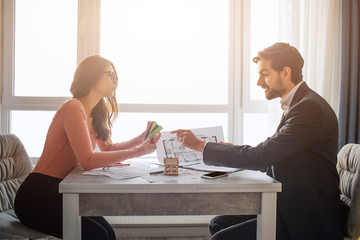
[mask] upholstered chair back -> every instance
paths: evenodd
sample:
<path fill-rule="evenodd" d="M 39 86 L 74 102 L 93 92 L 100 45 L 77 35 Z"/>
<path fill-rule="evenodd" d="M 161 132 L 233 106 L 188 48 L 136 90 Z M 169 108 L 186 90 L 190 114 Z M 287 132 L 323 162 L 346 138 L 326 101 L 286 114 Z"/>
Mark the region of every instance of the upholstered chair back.
<path fill-rule="evenodd" d="M 352 239 L 358 239 L 360 236 L 360 144 L 347 144 L 339 151 L 338 155 L 338 159 L 337 168 L 340 178 L 340 185 L 341 197 L 342 201 L 348 205 L 350 209 L 346 226 L 346 237 Z"/>
<path fill-rule="evenodd" d="M 16 135 L 10 134 L 0 135 L 0 199 L 0 213 L 14 208 L 14 202 L 16 193 L 19 187 L 23 181 L 32 170 L 33 166 L 29 157 L 22 143 Z"/>

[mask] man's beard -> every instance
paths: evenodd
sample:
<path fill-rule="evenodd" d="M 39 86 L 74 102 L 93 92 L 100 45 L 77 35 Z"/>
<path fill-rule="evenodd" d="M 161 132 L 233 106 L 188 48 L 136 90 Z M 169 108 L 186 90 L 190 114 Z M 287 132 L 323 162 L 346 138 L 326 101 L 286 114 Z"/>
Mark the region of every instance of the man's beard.
<path fill-rule="evenodd" d="M 280 97 L 284 94 L 285 90 L 286 89 L 279 89 L 269 88 L 268 92 L 265 94 L 266 98 L 266 99 L 271 100 L 275 98 Z"/>
<path fill-rule="evenodd" d="M 265 94 L 267 99 L 270 100 L 274 99 L 275 98 L 283 96 L 283 95 L 285 92 L 286 91 L 283 83 L 280 78 L 281 78 L 279 73 L 276 82 L 277 83 L 275 87 L 277 87 L 277 89 L 268 86 L 269 88 Z"/>

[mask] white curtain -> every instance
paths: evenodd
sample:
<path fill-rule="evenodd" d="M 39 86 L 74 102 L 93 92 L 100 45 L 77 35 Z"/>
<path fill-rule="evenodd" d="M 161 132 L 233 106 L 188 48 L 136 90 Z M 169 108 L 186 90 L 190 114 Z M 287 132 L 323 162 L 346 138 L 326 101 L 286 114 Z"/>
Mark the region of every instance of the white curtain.
<path fill-rule="evenodd" d="M 280 0 L 279 4 L 280 8 L 279 25 L 279 37 L 280 41 L 287 42 L 294 46 L 299 50 L 303 57 L 305 62 L 303 73 L 304 79 L 311 88 L 316 91 L 328 101 L 336 113 L 338 113 L 339 105 L 340 88 L 341 34 L 341 0 Z"/>

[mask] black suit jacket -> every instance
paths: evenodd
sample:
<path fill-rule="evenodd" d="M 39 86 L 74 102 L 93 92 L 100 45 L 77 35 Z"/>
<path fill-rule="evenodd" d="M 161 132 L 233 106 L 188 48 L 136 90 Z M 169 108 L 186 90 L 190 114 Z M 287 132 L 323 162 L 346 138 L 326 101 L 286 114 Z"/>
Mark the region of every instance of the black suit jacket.
<path fill-rule="evenodd" d="M 306 83 L 302 83 L 296 92 L 291 103 L 288 113 L 283 117 L 277 130 L 274 135 L 268 138 L 263 142 L 254 147 L 246 145 L 239 146 L 215 143 L 207 143 L 204 149 L 203 156 L 205 164 L 260 170 L 271 167 L 270 175 L 282 183 L 282 192 L 278 194 L 278 210 L 288 216 L 302 214 L 325 209 L 337 204 L 339 200 L 339 180 L 336 168 L 337 157 L 338 127 L 337 117 L 332 109 L 324 99 L 308 87 Z"/>

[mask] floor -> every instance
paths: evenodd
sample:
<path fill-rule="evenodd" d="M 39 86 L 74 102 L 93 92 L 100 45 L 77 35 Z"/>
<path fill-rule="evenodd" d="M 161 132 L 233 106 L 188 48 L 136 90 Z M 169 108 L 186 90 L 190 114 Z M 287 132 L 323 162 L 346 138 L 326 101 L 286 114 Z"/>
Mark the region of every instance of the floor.
<path fill-rule="evenodd" d="M 173 227 L 169 226 L 165 227 L 153 226 L 155 227 L 148 228 L 142 227 L 144 228 L 114 228 L 118 240 L 209 240 L 211 237 L 207 226 L 203 226 L 191 227 L 187 226 L 177 227 Z"/>
<path fill-rule="evenodd" d="M 147 237 L 143 238 L 117 238 L 117 240 L 208 240 L 211 238 L 209 237 L 148 237 L 150 238 Z M 60 240 L 56 238 L 47 238 L 45 239 L 37 239 L 40 240 Z M 3 239 L 1 240 L 5 240 L 7 239 Z"/>
<path fill-rule="evenodd" d="M 168 237 L 162 238 L 154 237 L 156 238 L 117 238 L 120 240 L 208 240 L 211 238 L 209 237 L 174 237 L 166 238 Z"/>
<path fill-rule="evenodd" d="M 147 237 L 143 238 L 117 238 L 117 240 L 208 240 L 211 238 L 209 237 Z M 46 238 L 44 239 L 37 239 L 40 240 L 60 240 L 57 238 Z M 1 239 L 4 240 L 8 240 L 6 239 Z"/>
<path fill-rule="evenodd" d="M 207 229 L 202 227 L 192 228 L 185 227 L 179 228 L 174 228 L 170 227 L 159 229 L 158 227 L 148 228 L 129 229 L 129 228 L 115 228 L 114 229 L 117 236 L 117 240 L 210 240 L 210 235 Z M 60 240 L 57 238 L 45 238 L 43 239 L 37 239 L 40 240 Z M 165 237 L 158 237 L 160 236 L 167 236 Z M 182 235 L 188 235 L 186 236 L 180 236 Z M 131 237 L 135 235 L 137 237 Z"/>

